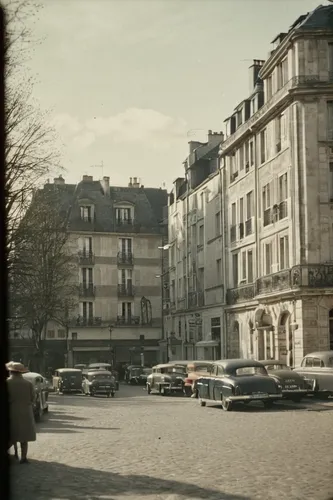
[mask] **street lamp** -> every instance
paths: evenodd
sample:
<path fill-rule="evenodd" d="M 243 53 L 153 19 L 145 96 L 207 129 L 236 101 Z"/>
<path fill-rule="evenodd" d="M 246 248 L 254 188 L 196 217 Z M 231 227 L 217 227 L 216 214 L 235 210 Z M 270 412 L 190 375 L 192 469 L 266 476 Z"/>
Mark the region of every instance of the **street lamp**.
<path fill-rule="evenodd" d="M 161 280 L 161 311 L 162 329 L 161 327 L 162 333 L 162 339 L 164 340 L 165 336 L 164 319 L 164 287 L 163 278 L 167 272 L 164 272 L 164 251 L 168 250 L 172 246 L 169 244 L 164 244 L 166 245 L 158 246 L 159 251 L 160 249 L 161 251 L 161 274 L 157 275 L 156 274 L 156 278 L 160 278 Z M 168 339 L 167 342 L 167 363 L 169 360 L 169 354 Z M 162 244 L 163 242 L 163 237 L 162 239 Z"/>
<path fill-rule="evenodd" d="M 112 362 L 112 366 L 114 370 L 114 352 L 114 351 L 112 347 L 112 336 L 113 326 L 115 325 L 109 325 L 109 331 L 110 335 L 109 339 L 110 357 L 110 362 Z"/>

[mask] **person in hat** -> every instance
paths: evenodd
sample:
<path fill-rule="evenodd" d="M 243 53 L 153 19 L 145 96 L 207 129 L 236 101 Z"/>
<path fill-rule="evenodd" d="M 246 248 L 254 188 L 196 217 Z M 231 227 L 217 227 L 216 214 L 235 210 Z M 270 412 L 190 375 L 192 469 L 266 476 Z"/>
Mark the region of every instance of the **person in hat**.
<path fill-rule="evenodd" d="M 10 422 L 10 442 L 15 448 L 15 444 L 19 442 L 21 447 L 21 458 L 20 463 L 28 463 L 27 457 L 28 449 L 28 442 L 36 441 L 36 433 L 34 416 L 33 411 L 33 405 L 35 397 L 35 393 L 34 388 L 30 381 L 23 378 L 22 374 L 28 371 L 21 363 L 11 362 L 5 366 L 11 375 L 7 380 Z M 15 451 L 17 452 L 17 447 Z"/>

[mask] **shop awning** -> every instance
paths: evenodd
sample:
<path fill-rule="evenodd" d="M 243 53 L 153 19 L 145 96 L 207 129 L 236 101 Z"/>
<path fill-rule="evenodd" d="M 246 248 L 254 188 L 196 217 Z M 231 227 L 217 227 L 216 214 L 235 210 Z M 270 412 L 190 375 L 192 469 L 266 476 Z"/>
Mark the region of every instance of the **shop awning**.
<path fill-rule="evenodd" d="M 195 344 L 197 348 L 198 347 L 217 347 L 221 344 L 220 343 L 219 341 L 211 340 L 206 340 L 208 341 L 202 340 L 204 341 L 200 341 Z"/>

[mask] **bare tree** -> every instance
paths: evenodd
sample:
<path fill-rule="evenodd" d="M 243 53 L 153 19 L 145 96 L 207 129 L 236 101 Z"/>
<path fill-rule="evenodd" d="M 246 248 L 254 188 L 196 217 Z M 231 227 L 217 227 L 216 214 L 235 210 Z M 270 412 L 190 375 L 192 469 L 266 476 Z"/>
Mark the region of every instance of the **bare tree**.
<path fill-rule="evenodd" d="M 33 200 L 22 221 L 17 231 L 21 241 L 19 250 L 15 251 L 15 258 L 13 265 L 12 307 L 15 311 L 16 320 L 20 319 L 21 325 L 27 328 L 39 360 L 43 359 L 47 326 L 50 321 L 56 321 L 61 324 L 67 324 L 78 301 L 78 288 L 75 274 L 76 266 L 70 249 L 69 234 L 67 230 L 68 216 L 67 211 L 62 202 L 61 188 L 50 184 L 35 193 Z"/>
<path fill-rule="evenodd" d="M 55 167 L 59 167 L 58 163 L 59 155 L 55 147 L 56 132 L 49 124 L 48 114 L 40 110 L 33 98 L 33 80 L 25 77 L 21 61 L 28 55 L 33 40 L 31 31 L 27 26 L 27 19 L 34 15 L 37 6 L 32 0 L 8 0 L 5 2 L 6 14 L 7 42 L 6 47 L 6 80 L 5 125 L 6 138 L 5 147 L 5 160 L 6 164 L 5 179 L 5 190 L 8 257 L 10 273 L 13 257 L 13 252 L 17 250 L 21 241 L 18 237 L 17 230 L 28 206 L 31 201 L 34 189 L 38 186 Z"/>

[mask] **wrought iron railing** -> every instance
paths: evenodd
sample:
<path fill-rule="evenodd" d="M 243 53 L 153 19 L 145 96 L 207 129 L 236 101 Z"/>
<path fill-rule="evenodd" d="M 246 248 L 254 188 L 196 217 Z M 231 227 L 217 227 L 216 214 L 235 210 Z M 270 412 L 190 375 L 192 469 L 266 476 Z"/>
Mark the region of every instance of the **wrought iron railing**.
<path fill-rule="evenodd" d="M 296 266 L 291 269 L 291 284 L 293 288 L 298 287 L 325 288 L 333 287 L 333 263 L 331 264 L 312 264 Z"/>
<path fill-rule="evenodd" d="M 239 223 L 239 238 L 242 239 L 244 238 L 244 222 L 240 222 L 242 223 Z"/>
<path fill-rule="evenodd" d="M 79 296 L 82 297 L 94 297 L 96 292 L 96 287 L 91 283 L 87 283 L 89 284 L 80 284 L 79 289 Z"/>
<path fill-rule="evenodd" d="M 256 295 L 261 295 L 265 293 L 271 293 L 275 291 L 279 291 L 284 290 L 291 288 L 290 269 L 286 269 L 279 272 L 264 276 L 256 280 Z"/>
<path fill-rule="evenodd" d="M 84 265 L 93 265 L 94 263 L 94 256 L 93 252 L 85 251 L 84 250 L 78 252 L 79 264 Z"/>
<path fill-rule="evenodd" d="M 118 284 L 118 296 L 126 297 L 130 297 L 134 296 L 135 292 L 134 286 L 131 284 Z"/>
<path fill-rule="evenodd" d="M 139 325 L 140 323 L 140 316 L 127 316 L 118 315 L 116 320 L 116 324 L 119 325 L 127 325 L 125 326 L 132 325 Z"/>
<path fill-rule="evenodd" d="M 133 265 L 133 253 L 131 252 L 127 252 L 119 251 L 117 255 L 117 260 L 118 264 L 125 265 Z"/>
<path fill-rule="evenodd" d="M 236 288 L 230 289 L 227 290 L 227 294 L 226 299 L 228 305 L 231 305 L 236 304 L 240 302 L 245 302 L 251 300 L 255 297 L 255 288 L 254 284 L 248 284 Z"/>
<path fill-rule="evenodd" d="M 246 236 L 247 236 L 253 233 L 253 231 L 252 218 L 248 219 L 245 223 L 245 232 Z"/>
<path fill-rule="evenodd" d="M 102 323 L 102 318 L 93 316 L 91 317 L 78 316 L 74 322 L 75 325 L 78 326 L 100 326 Z"/>

